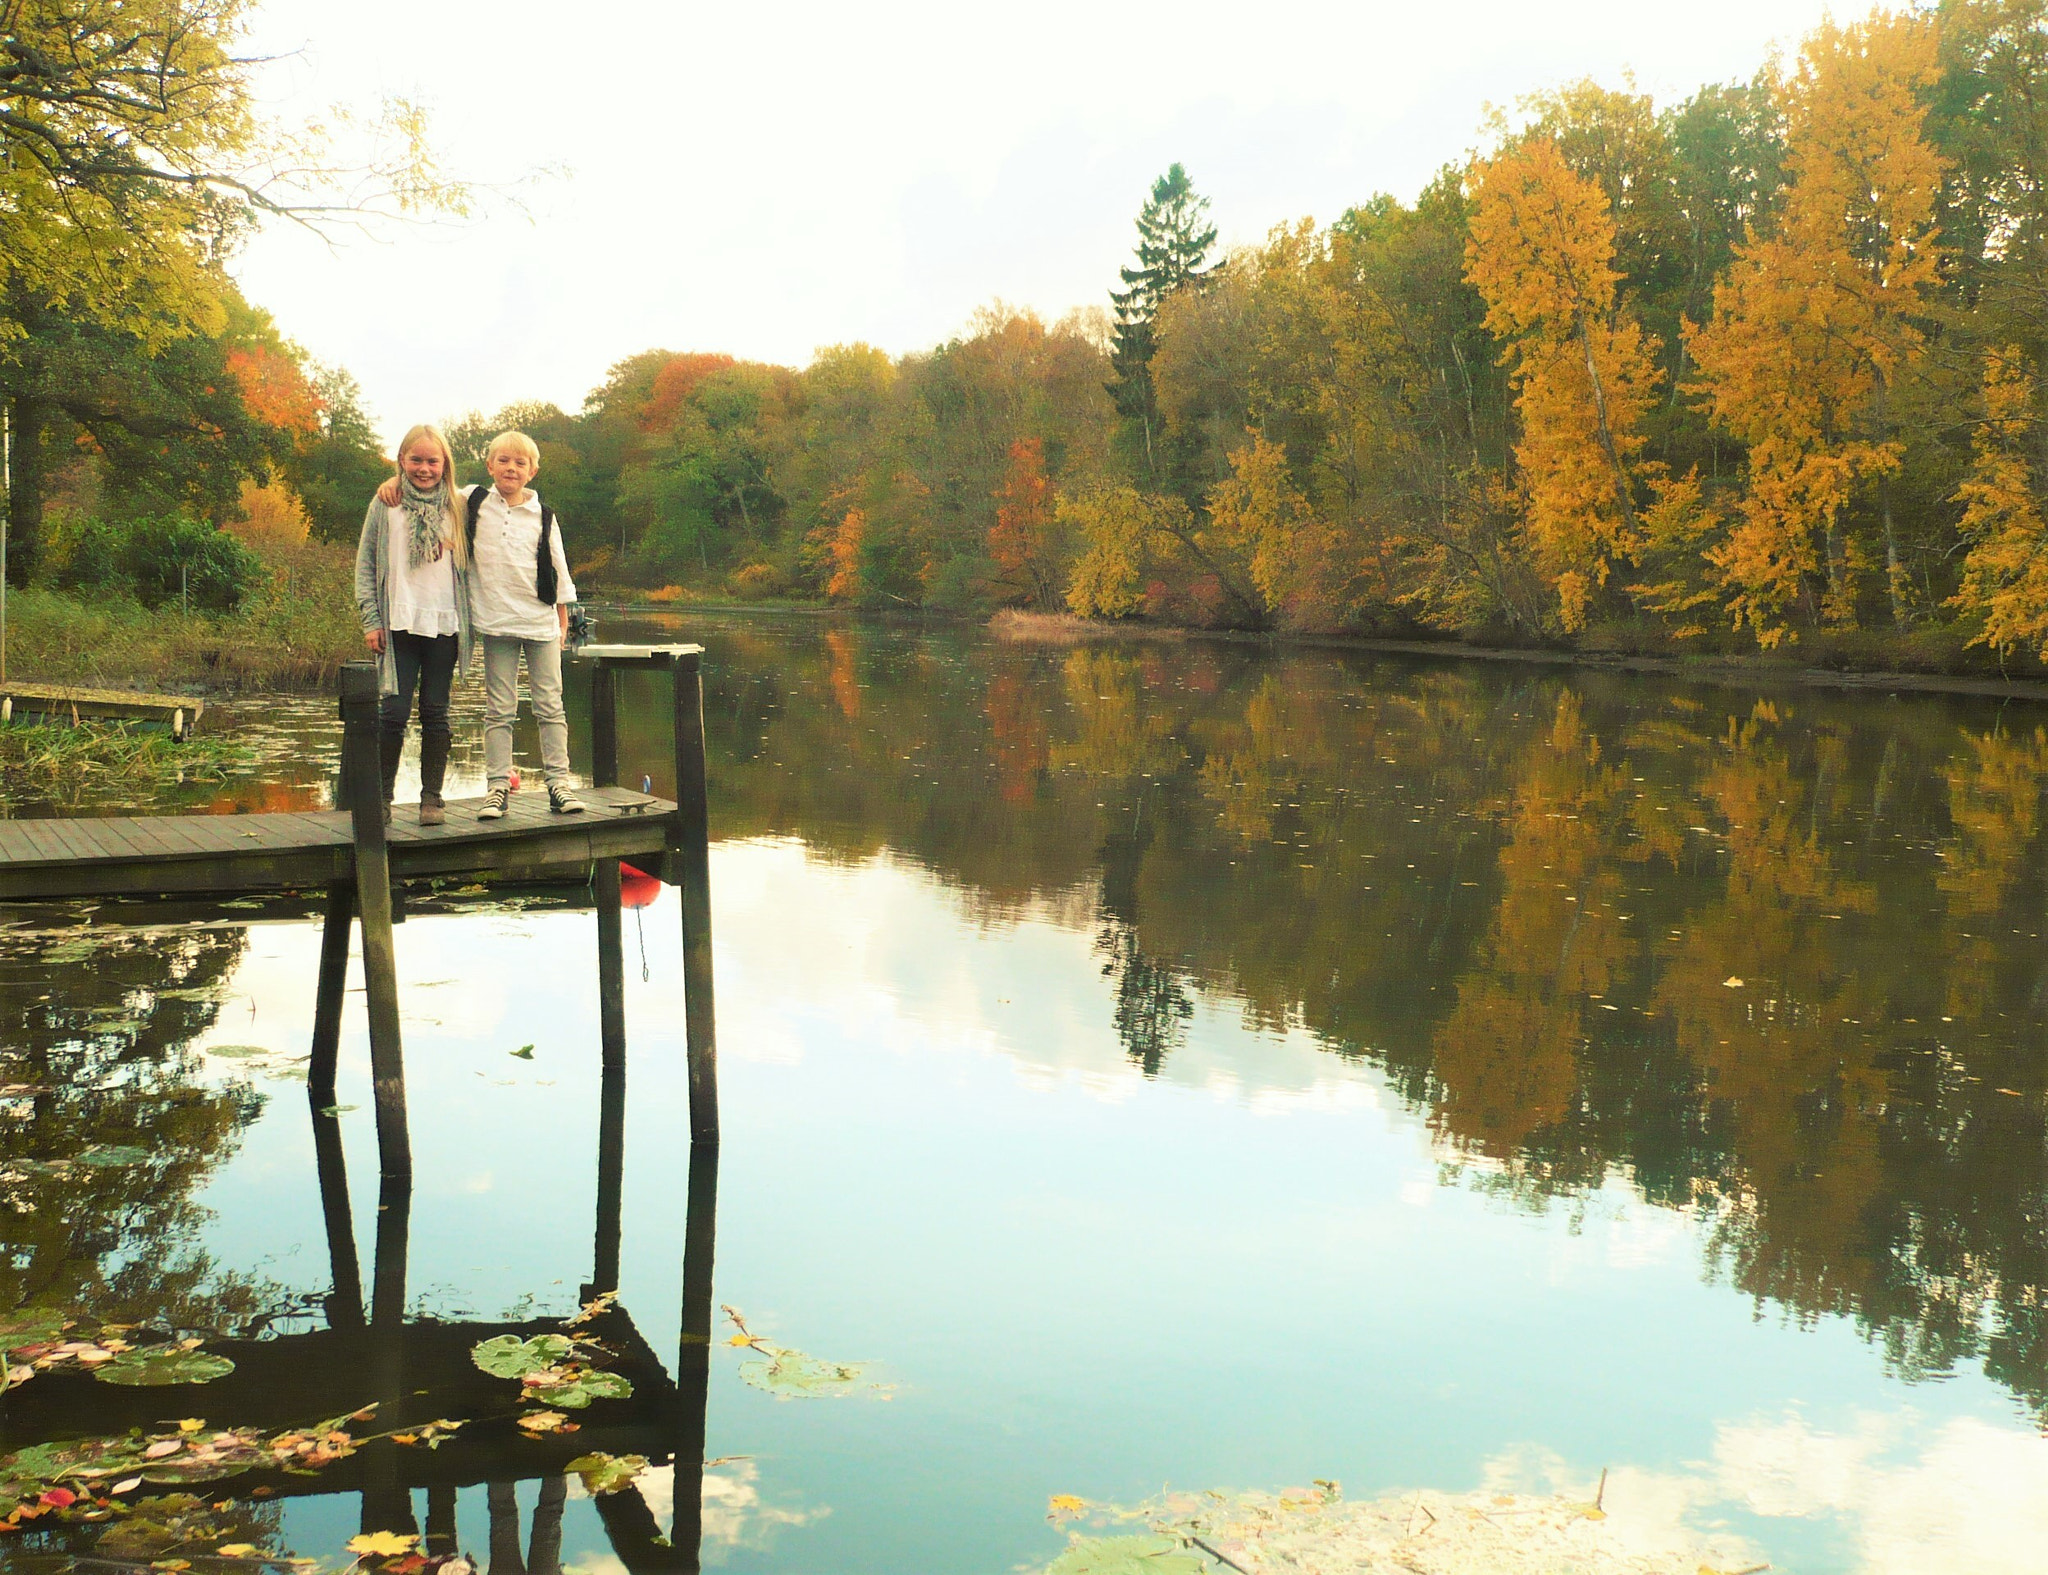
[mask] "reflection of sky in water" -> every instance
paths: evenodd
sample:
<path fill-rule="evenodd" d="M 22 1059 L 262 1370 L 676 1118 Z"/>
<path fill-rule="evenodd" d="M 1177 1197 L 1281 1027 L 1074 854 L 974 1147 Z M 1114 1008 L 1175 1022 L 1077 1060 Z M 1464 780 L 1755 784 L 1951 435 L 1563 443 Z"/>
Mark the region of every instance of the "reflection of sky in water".
<path fill-rule="evenodd" d="M 1885 1376 L 1881 1355 L 1845 1318 L 1799 1324 L 1703 1277 L 1701 1222 L 1639 1201 L 1622 1180 L 1540 1213 L 1494 1196 L 1377 1079 L 1295 1034 L 1248 1028 L 1227 998 L 1199 998 L 1187 1044 L 1148 1082 L 1118 1044 L 1085 899 L 990 922 L 908 863 L 819 864 L 790 842 L 714 850 L 724 1131 L 715 1294 L 767 1338 L 837 1359 L 878 1361 L 892 1398 L 779 1403 L 737 1381 L 738 1352 L 715 1348 L 708 1450 L 719 1457 L 706 1559 L 730 1570 L 988 1570 L 1049 1559 L 1059 1542 L 1041 1519 L 1049 1493 L 1134 1502 L 1162 1485 L 1250 1487 L 1336 1477 L 1354 1498 L 1420 1485 L 1590 1488 L 1608 1467 L 1607 1506 L 1625 1526 L 1720 1526 L 1784 1570 L 2034 1570 L 2048 1538 L 2048 1450 L 2004 1391 L 1972 1368 L 1917 1386 Z M 399 935 L 417 1184 L 412 1211 L 412 1298 L 428 1313 L 568 1312 L 590 1267 L 597 1099 L 594 923 L 587 912 L 414 919 Z M 641 982 L 634 915 L 626 917 L 630 1071 L 623 1299 L 659 1351 L 673 1351 L 687 1147 L 675 908 L 668 894 L 643 916 L 652 982 Z M 313 1291 L 328 1278 L 300 1089 L 285 1080 L 204 1199 L 216 1212 L 208 1243 L 226 1262 Z M 212 1041 L 304 1048 L 317 925 L 258 926 Z M 330 1552 L 355 1529 L 353 1499 L 290 1504 L 299 1551 Z M 344 1117 L 364 1254 L 376 1205 L 368 1108 Z M 565 1550 L 592 1571 L 612 1567 L 593 1510 L 571 1503 Z M 367 1105 L 367 1053 L 358 1009 L 343 1039 L 342 1100 Z M 482 1551 L 482 1492 L 464 1490 L 463 1542 Z"/>

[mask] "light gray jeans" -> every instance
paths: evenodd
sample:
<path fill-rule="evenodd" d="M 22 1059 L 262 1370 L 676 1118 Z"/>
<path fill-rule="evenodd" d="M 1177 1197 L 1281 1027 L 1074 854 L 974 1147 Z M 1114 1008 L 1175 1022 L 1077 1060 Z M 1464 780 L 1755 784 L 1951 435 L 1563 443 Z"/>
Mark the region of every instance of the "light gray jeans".
<path fill-rule="evenodd" d="M 518 699 L 517 678 L 521 656 L 525 659 L 532 707 L 539 735 L 546 784 L 571 786 L 566 716 L 564 708 L 559 639 L 531 639 L 482 634 L 485 691 L 485 761 L 490 788 L 507 785 L 512 767 L 512 734 Z"/>

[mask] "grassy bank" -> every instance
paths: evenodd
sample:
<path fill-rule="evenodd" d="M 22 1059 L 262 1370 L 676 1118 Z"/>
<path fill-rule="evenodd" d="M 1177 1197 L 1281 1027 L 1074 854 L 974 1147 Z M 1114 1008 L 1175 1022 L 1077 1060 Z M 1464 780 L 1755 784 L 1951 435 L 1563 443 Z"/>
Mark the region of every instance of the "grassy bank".
<path fill-rule="evenodd" d="M 223 781 L 250 757 L 250 751 L 228 739 L 203 735 L 181 743 L 173 741 L 165 729 L 136 724 L 85 722 L 76 725 L 0 724 L 0 803 L 34 802 L 73 807 L 110 789 L 123 794 L 186 783 Z"/>
<path fill-rule="evenodd" d="M 37 588 L 10 591 L 8 599 L 8 671 L 16 678 L 170 691 L 228 693 L 251 689 L 314 689 L 332 685 L 338 664 L 363 651 L 353 598 L 352 564 L 340 549 L 308 544 L 262 547 L 264 574 L 236 613 L 183 615 L 174 604 L 153 610 L 126 596 L 84 594 Z"/>

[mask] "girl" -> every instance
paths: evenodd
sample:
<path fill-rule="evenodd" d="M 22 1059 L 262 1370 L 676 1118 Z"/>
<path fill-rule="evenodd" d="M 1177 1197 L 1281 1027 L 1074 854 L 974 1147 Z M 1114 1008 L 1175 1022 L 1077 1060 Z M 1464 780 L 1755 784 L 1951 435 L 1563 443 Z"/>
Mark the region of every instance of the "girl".
<path fill-rule="evenodd" d="M 382 787 L 385 817 L 388 822 L 406 727 L 417 687 L 421 743 L 419 824 L 429 826 L 445 822 L 442 793 L 452 737 L 449 721 L 450 688 L 458 665 L 467 673 L 472 636 L 466 534 L 454 487 L 452 452 L 440 431 L 429 424 L 408 430 L 397 451 L 396 503 L 373 497 L 363 523 L 356 564 L 356 595 L 367 647 L 380 658 Z"/>

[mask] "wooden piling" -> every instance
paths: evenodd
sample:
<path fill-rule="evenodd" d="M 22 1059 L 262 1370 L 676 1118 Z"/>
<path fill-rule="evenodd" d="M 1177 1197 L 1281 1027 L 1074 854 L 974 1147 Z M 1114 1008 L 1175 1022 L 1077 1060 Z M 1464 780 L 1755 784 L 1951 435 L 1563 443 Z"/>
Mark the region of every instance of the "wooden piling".
<path fill-rule="evenodd" d="M 355 882 L 367 998 L 375 1112 L 381 1171 L 386 1177 L 411 1175 L 397 987 L 388 851 L 386 846 L 378 755 L 378 669 L 372 661 L 344 663 L 341 676 L 341 705 L 344 728 L 342 777 L 352 821 Z"/>
<path fill-rule="evenodd" d="M 674 1484 L 671 1544 L 682 1557 L 682 1568 L 695 1572 L 699 1567 L 712 1326 L 718 1151 L 717 1142 L 692 1142 L 686 1211 L 680 1341 L 677 1369 L 679 1431 L 674 1450 Z"/>
<path fill-rule="evenodd" d="M 591 1295 L 618 1290 L 621 1236 L 626 1077 L 623 984 L 622 920 L 618 860 L 599 860 L 595 879 L 598 917 L 601 1050 L 599 1127 L 595 1246 Z"/>
<path fill-rule="evenodd" d="M 331 1087 L 327 1099 L 309 1088 L 317 1176 L 330 1261 L 331 1289 L 326 1301 L 327 1323 L 333 1329 L 361 1329 L 364 1325 L 363 1289 L 346 1176 L 344 1150 L 337 1116 L 331 1113 Z"/>
<path fill-rule="evenodd" d="M 345 998 L 350 930 L 354 914 L 354 894 L 351 886 L 338 882 L 329 888 L 322 938 L 316 990 L 314 1027 L 307 1076 L 308 1087 L 316 1110 L 336 1103 L 336 1074 L 341 1017 Z"/>
<path fill-rule="evenodd" d="M 719 1138 L 710 896 L 708 876 L 708 795 L 699 653 L 688 651 L 679 654 L 673 666 L 674 759 L 677 809 L 669 866 L 677 874 L 682 915 L 686 1038 L 692 1142 L 716 1144 Z"/>

